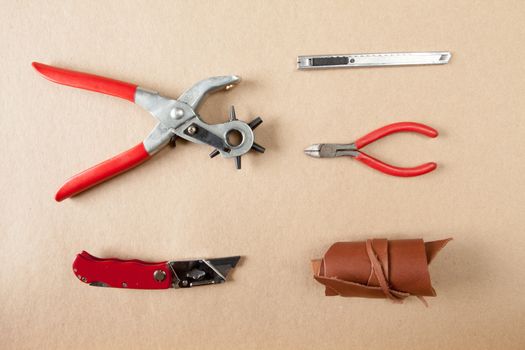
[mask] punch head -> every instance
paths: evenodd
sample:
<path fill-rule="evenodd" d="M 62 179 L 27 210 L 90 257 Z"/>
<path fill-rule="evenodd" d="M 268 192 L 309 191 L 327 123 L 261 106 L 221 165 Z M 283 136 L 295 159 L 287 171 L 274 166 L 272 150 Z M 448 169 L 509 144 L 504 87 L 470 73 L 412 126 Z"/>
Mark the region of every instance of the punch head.
<path fill-rule="evenodd" d="M 232 121 L 237 120 L 236 115 L 235 108 L 233 104 L 230 108 L 229 122 L 230 121 Z"/>
<path fill-rule="evenodd" d="M 239 123 L 236 114 L 235 106 L 231 105 L 229 113 L 229 122 Z M 234 158 L 235 165 L 236 169 L 241 170 L 241 156 L 247 152 L 245 151 L 240 155 L 236 155 L 238 156 L 232 155 L 230 156 L 226 155 L 227 158 L 232 157 Z M 247 124 L 252 130 L 259 126 L 264 121 L 259 117 L 257 117 L 253 120 Z M 251 148 L 248 150 L 253 150 L 260 153 L 264 153 L 266 148 L 252 141 L 253 142 Z M 220 147 L 219 149 L 215 149 L 209 154 L 210 158 L 213 158 L 220 154 L 221 154 Z M 228 139 L 227 142 L 228 146 L 230 146 Z M 228 137 L 228 132 L 225 136 Z"/>
<path fill-rule="evenodd" d="M 257 117 L 249 123 L 248 124 L 252 130 L 253 130 L 259 126 L 264 121 L 259 117 Z"/>
<path fill-rule="evenodd" d="M 216 149 L 214 149 L 209 155 L 210 158 L 213 158 L 220 154 L 220 152 Z"/>
<path fill-rule="evenodd" d="M 260 153 L 264 153 L 265 152 L 265 148 L 262 146 L 254 142 L 251 149 L 255 151 Z"/>
<path fill-rule="evenodd" d="M 236 158 L 235 156 L 235 161 L 236 169 L 239 170 L 241 169 L 241 156 L 237 156 Z"/>

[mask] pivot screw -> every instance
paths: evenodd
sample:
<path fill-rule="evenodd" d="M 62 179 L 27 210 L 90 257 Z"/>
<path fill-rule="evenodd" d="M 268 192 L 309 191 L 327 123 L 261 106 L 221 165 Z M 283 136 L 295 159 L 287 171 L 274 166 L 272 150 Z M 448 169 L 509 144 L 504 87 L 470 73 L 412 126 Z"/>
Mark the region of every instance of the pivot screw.
<path fill-rule="evenodd" d="M 180 108 L 175 108 L 171 110 L 170 115 L 171 118 L 180 119 L 183 115 L 184 117 L 184 110 Z"/>
<path fill-rule="evenodd" d="M 193 125 L 192 125 L 188 127 L 187 131 L 189 135 L 194 135 L 197 131 L 197 127 Z"/>
<path fill-rule="evenodd" d="M 158 282 L 162 282 L 166 277 L 166 275 L 165 271 L 161 270 L 155 270 L 153 274 L 154 279 Z"/>

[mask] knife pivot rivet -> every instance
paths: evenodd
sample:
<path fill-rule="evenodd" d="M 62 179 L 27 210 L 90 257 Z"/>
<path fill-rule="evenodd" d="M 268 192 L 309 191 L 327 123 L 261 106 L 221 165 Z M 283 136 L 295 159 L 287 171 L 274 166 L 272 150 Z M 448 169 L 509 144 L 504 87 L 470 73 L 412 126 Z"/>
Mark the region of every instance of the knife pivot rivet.
<path fill-rule="evenodd" d="M 187 280 L 183 280 L 182 282 L 182 286 L 186 287 L 187 285 L 188 287 L 188 281 Z"/>
<path fill-rule="evenodd" d="M 194 135 L 197 131 L 197 127 L 193 125 L 191 126 L 189 126 L 187 130 L 188 134 L 190 135 Z"/>
<path fill-rule="evenodd" d="M 166 274 L 165 271 L 161 270 L 155 270 L 153 274 L 154 279 L 159 282 L 161 282 L 166 278 Z"/>
<path fill-rule="evenodd" d="M 122 286 L 123 288 L 127 288 L 127 283 L 126 282 L 122 282 Z"/>
<path fill-rule="evenodd" d="M 87 278 L 86 277 L 82 277 L 80 278 L 82 282 L 87 282 Z"/>

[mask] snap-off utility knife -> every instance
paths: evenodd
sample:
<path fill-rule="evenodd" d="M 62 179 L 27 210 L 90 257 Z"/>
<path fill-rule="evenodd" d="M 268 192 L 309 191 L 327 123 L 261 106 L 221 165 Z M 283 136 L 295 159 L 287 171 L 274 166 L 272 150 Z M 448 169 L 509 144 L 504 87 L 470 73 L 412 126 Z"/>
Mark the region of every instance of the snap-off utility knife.
<path fill-rule="evenodd" d="M 121 288 L 144 289 L 188 288 L 196 286 L 223 283 L 231 269 L 235 267 L 241 256 L 235 256 L 222 258 L 190 260 L 181 261 L 147 262 L 139 260 L 101 259 L 93 256 L 84 251 L 78 254 L 73 264 L 73 270 L 76 276 L 83 282 L 95 286 Z"/>
<path fill-rule="evenodd" d="M 345 54 L 337 55 L 326 55 L 298 56 L 297 61 L 297 68 L 301 70 L 306 69 L 346 68 L 369 67 L 394 66 L 423 65 L 440 65 L 448 63 L 451 57 L 451 53 L 447 51 L 431 51 L 427 52 L 396 52 L 374 53 Z"/>

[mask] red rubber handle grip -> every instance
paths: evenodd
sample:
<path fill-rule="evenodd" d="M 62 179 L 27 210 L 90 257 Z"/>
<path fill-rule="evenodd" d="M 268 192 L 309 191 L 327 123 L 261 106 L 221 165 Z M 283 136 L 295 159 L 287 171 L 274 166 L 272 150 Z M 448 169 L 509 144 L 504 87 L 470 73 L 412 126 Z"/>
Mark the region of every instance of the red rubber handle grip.
<path fill-rule="evenodd" d="M 58 191 L 55 197 L 56 201 L 61 201 L 75 195 L 92 187 L 117 175 L 138 165 L 150 157 L 142 142 L 140 144 L 112 158 L 90 168 L 79 174 L 74 176 L 65 183 Z"/>
<path fill-rule="evenodd" d="M 169 268 L 166 262 L 152 263 L 139 260 L 101 259 L 93 256 L 84 251 L 78 255 L 73 263 L 73 270 L 76 276 L 83 282 L 99 286 L 104 286 L 118 288 L 147 289 L 165 289 L 170 287 L 172 282 L 172 276 Z M 154 275 L 163 276 L 163 280 L 156 279 Z M 165 273 L 158 272 L 159 270 Z"/>
<path fill-rule="evenodd" d="M 360 152 L 355 158 L 365 164 L 379 171 L 389 175 L 401 177 L 412 177 L 422 175 L 432 171 L 437 168 L 437 164 L 433 162 L 426 163 L 415 167 L 407 168 L 398 167 L 387 164 L 380 161 L 364 153 Z"/>
<path fill-rule="evenodd" d="M 357 149 L 359 149 L 379 139 L 389 135 L 393 133 L 402 132 L 413 132 L 421 134 L 433 138 L 438 136 L 438 132 L 434 129 L 430 127 L 423 124 L 412 122 L 401 122 L 397 123 L 390 124 L 371 132 L 360 138 L 355 142 Z"/>
<path fill-rule="evenodd" d="M 97 92 L 122 98 L 134 102 L 137 85 L 132 84 L 111 79 L 95 75 L 69 70 L 64 69 L 51 66 L 36 62 L 31 63 L 35 69 L 47 79 L 56 83 Z"/>

